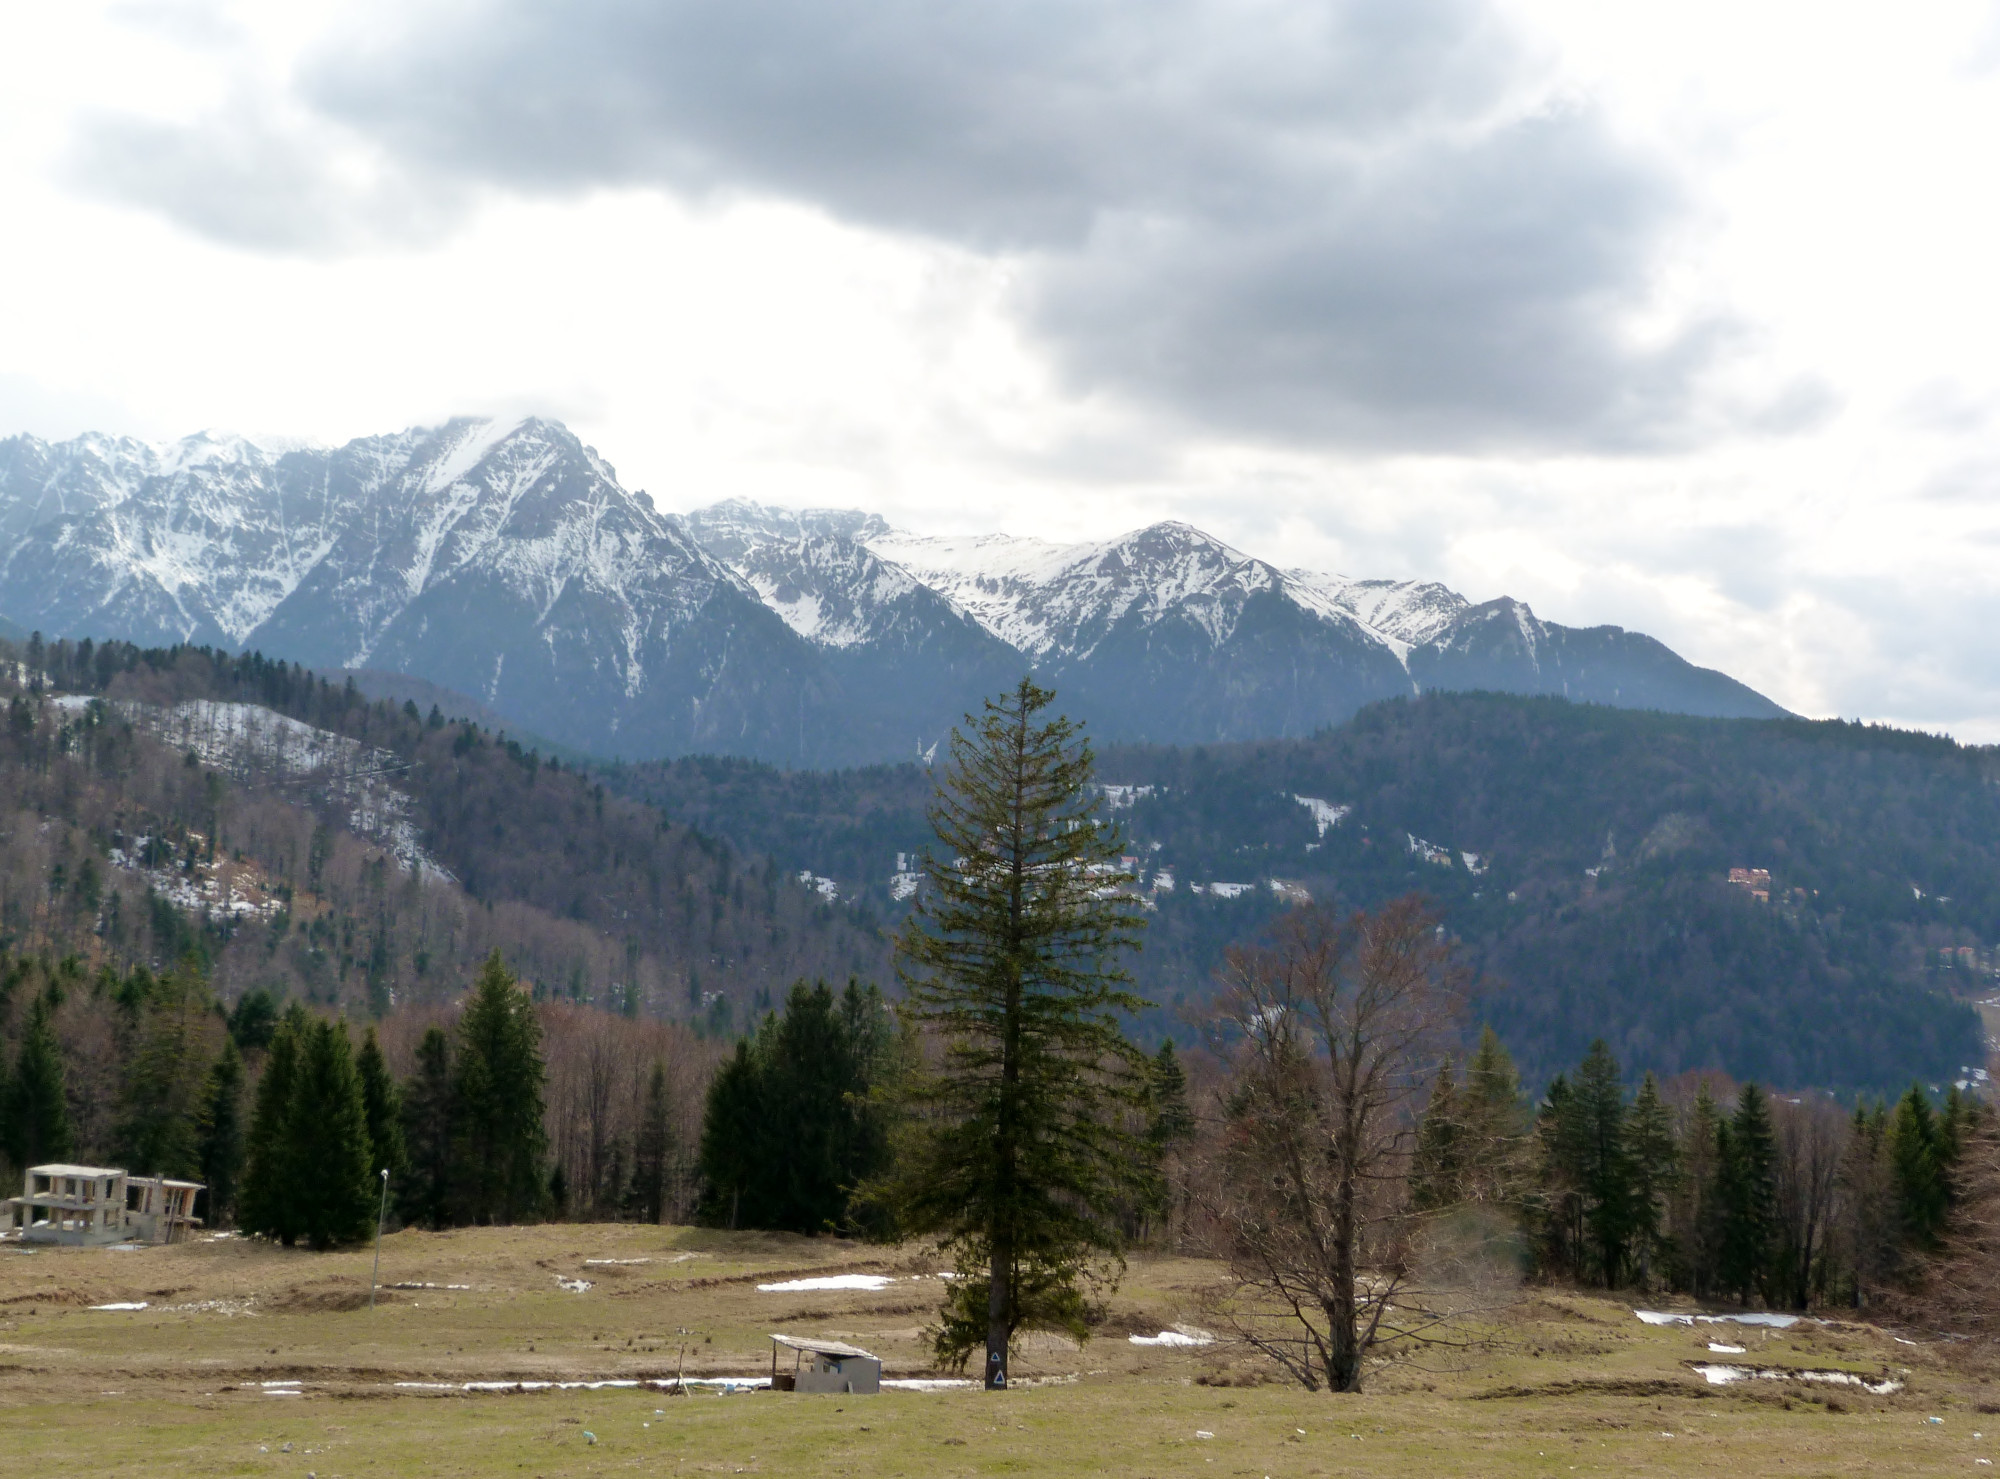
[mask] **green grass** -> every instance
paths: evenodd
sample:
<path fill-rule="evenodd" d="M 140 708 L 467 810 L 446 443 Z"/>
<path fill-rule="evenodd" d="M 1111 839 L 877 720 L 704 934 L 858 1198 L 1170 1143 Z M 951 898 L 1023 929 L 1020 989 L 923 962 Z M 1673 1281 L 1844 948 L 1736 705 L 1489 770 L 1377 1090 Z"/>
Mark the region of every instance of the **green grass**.
<path fill-rule="evenodd" d="M 239 1242 L 117 1254 L 101 1251 L 0 1255 L 0 1428 L 20 1473 L 271 1475 L 847 1474 L 935 1479 L 985 1474 L 1226 1475 L 1883 1475 L 1978 1472 L 1977 1457 L 2000 1458 L 2000 1417 L 1976 1411 L 1993 1393 L 1983 1355 L 1962 1345 L 1905 1346 L 1864 1325 L 1803 1325 L 1788 1333 L 1643 1326 L 1625 1300 L 1531 1291 L 1482 1332 L 1487 1342 L 1450 1360 L 1377 1367 L 1361 1397 L 1331 1397 L 1284 1384 L 1246 1351 L 1134 1348 L 1122 1334 L 1197 1315 L 1199 1289 L 1216 1271 L 1192 1259 L 1135 1260 L 1106 1333 L 1079 1350 L 1045 1338 L 1030 1342 L 1017 1368 L 1036 1383 L 1010 1392 L 886 1393 L 878 1397 L 678 1396 L 632 1389 L 464 1395 L 397 1389 L 395 1382 L 626 1377 L 767 1369 L 769 1330 L 843 1334 L 885 1355 L 892 1375 L 925 1368 L 921 1329 L 939 1286 L 907 1281 L 875 1294 L 760 1295 L 753 1285 L 781 1271 L 872 1266 L 907 1277 L 931 1268 L 921 1256 L 837 1242 L 634 1228 L 557 1227 L 398 1235 L 384 1243 L 385 1280 L 470 1283 L 472 1290 L 408 1292 L 373 1312 L 338 1307 L 366 1299 L 367 1253 L 319 1256 Z M 1747 1346 L 1754 1364 L 1898 1373 L 1908 1390 L 1884 1398 L 1776 1381 L 1713 1389 L 1687 1368 L 1717 1339 Z M 145 1298 L 141 1313 L 93 1312 L 88 1303 Z M 261 1382 L 299 1378 L 306 1396 L 276 1397 Z M 593 1276 L 590 1292 L 564 1293 L 556 1280 Z M 637 1257 L 650 1263 L 594 1266 L 585 1259 Z"/>

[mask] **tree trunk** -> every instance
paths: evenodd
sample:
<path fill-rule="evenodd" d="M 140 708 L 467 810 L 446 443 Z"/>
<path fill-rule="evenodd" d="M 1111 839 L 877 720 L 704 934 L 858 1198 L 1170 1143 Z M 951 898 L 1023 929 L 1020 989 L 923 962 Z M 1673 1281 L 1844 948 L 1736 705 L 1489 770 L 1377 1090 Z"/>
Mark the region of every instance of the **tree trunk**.
<path fill-rule="evenodd" d="M 984 1385 L 986 1390 L 1004 1390 L 1008 1384 L 1007 1368 L 1009 1337 L 1007 1318 L 1007 1297 L 1012 1251 L 1005 1238 L 995 1238 L 992 1249 L 988 1303 L 988 1326 Z"/>

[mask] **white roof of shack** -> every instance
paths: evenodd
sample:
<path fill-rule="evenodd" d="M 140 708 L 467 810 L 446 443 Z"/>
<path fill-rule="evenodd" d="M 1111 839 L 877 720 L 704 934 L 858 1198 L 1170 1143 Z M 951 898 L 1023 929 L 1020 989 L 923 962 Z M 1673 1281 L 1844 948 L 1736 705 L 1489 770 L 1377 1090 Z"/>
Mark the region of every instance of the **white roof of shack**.
<path fill-rule="evenodd" d="M 126 1174 L 123 1168 L 107 1168 L 58 1163 L 29 1166 L 29 1173 L 35 1175 L 86 1178 L 114 1177 Z"/>
<path fill-rule="evenodd" d="M 816 1354 L 844 1357 L 862 1357 L 870 1359 L 880 1359 L 871 1352 L 839 1341 L 796 1337 L 774 1333 L 770 1338 L 777 1344 L 784 1347 Z"/>

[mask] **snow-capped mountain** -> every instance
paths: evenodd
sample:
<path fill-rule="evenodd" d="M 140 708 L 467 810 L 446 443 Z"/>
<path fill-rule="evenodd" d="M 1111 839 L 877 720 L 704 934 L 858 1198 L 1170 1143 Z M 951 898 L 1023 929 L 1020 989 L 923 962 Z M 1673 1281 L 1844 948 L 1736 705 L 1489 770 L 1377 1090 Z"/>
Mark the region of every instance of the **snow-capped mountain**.
<path fill-rule="evenodd" d="M 1017 537 L 946 538 L 909 534 L 856 510 L 784 511 L 732 500 L 677 518 L 624 489 L 607 463 L 557 422 L 460 420 L 329 448 L 278 449 L 215 433 L 163 446 L 92 434 L 56 445 L 21 436 L 0 442 L 0 631 L 250 648 L 320 669 L 401 673 L 466 694 L 525 728 L 595 753 L 636 757 L 710 751 L 813 766 L 902 758 L 929 748 L 965 711 L 1032 670 L 1101 738 L 1186 743 L 1301 734 L 1345 718 L 1372 700 L 1434 688 L 1491 688 L 1717 715 L 1777 714 L 1777 707 L 1723 675 L 1692 667 L 1653 640 L 1615 628 L 1563 629 L 1507 599 L 1475 606 L 1440 585 L 1350 579 L 1267 564 L 1182 523 L 1162 523 L 1112 540 L 1070 546 Z"/>
<path fill-rule="evenodd" d="M 1183 523 L 1165 522 L 1107 541 L 1067 545 L 1014 535 L 924 536 L 894 530 L 870 515 L 813 511 L 799 516 L 734 501 L 689 516 L 691 530 L 754 585 L 769 605 L 808 641 L 852 647 L 867 643 L 867 612 L 889 610 L 873 592 L 891 593 L 904 632 L 921 619 L 945 621 L 917 603 L 912 588 L 934 592 L 1062 691 L 1069 707 L 1105 738 L 1190 742 L 1305 733 L 1347 717 L 1366 702 L 1438 688 L 1560 694 L 1618 705 L 1727 716 L 1774 715 L 1782 711 L 1731 678 L 1688 664 L 1652 639 L 1614 627 L 1574 629 L 1540 621 L 1527 606 L 1506 598 L 1476 606 L 1439 583 L 1356 579 L 1268 564 Z"/>
<path fill-rule="evenodd" d="M 200 435 L 165 448 L 90 435 L 54 446 L 21 436 L 0 443 L 0 608 L 20 626 L 65 635 L 254 648 L 324 670 L 361 666 L 409 673 L 469 693 L 541 734 L 607 754 L 719 748 L 799 730 L 802 705 L 818 703 L 819 662 L 743 581 L 670 520 L 619 486 L 613 469 L 559 424 L 463 420 L 324 449 L 272 453 L 244 440 Z"/>

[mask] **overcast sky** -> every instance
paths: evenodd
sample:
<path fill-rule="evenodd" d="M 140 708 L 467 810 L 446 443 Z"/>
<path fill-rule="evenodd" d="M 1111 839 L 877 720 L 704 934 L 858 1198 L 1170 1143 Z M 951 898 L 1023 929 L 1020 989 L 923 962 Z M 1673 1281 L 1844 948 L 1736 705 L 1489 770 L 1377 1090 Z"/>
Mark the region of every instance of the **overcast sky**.
<path fill-rule="evenodd" d="M 2000 6 L 1333 0 L 398 0 L 394 3 L 65 2 L 7 6 L 8 76 L 0 101 L 0 435 L 108 430 L 165 440 L 208 426 L 333 442 L 469 412 L 558 415 L 669 511 L 728 497 L 875 508 L 903 527 L 1093 537 L 1181 517 L 1279 564 L 1446 581 L 1475 600 L 1511 593 L 1555 621 L 1639 628 L 1807 713 L 1878 718 L 2000 741 Z"/>

